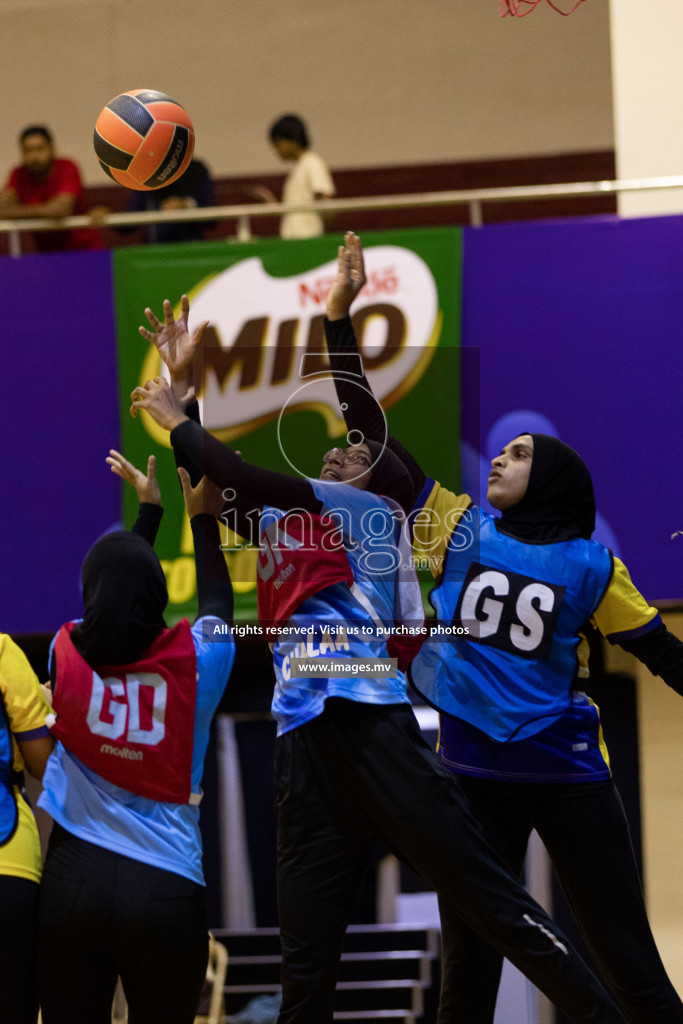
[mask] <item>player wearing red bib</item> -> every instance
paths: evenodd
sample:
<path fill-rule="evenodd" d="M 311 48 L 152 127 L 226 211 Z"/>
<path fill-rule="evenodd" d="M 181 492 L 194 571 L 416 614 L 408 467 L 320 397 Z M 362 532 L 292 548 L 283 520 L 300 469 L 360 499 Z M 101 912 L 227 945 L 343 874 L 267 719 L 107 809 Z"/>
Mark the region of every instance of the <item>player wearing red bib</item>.
<path fill-rule="evenodd" d="M 134 529 L 106 535 L 89 550 L 82 569 L 84 618 L 61 629 L 51 651 L 57 745 L 46 770 L 40 804 L 55 820 L 47 856 L 40 904 L 41 1002 L 44 1024 L 109 1024 L 115 983 L 120 975 L 129 1007 L 129 1021 L 192 1024 L 209 956 L 199 817 L 200 784 L 211 723 L 234 661 L 234 642 L 230 633 L 211 640 L 214 626 L 231 621 L 232 591 L 216 523 L 223 497 L 203 479 L 193 488 L 186 469 L 179 470 L 194 539 L 199 614 L 192 628 L 187 620 L 168 630 L 163 617 L 168 598 L 163 571 L 152 546 L 162 514 L 152 459 L 144 476 L 114 450 L 107 461 L 115 472 L 135 485 L 142 505 Z"/>

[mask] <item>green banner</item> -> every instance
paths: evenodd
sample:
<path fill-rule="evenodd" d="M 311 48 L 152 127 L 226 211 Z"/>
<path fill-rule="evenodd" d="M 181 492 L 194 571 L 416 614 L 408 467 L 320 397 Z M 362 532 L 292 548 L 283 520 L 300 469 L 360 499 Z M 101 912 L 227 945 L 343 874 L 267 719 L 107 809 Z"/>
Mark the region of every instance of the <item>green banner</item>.
<path fill-rule="evenodd" d="M 323 325 L 326 295 L 335 277 L 337 239 L 329 237 L 304 241 L 261 240 L 250 244 L 211 243 L 125 248 L 115 251 L 114 266 L 123 454 L 142 469 L 149 454 L 156 454 L 165 512 L 156 547 L 167 576 L 170 602 L 168 622 L 197 612 L 191 532 L 184 511 L 168 437 L 146 414 L 135 420 L 129 414 L 131 390 L 163 370 L 155 349 L 143 341 L 138 332 L 147 305 L 160 315 L 166 297 L 176 306 L 185 291 L 191 300 L 190 326 L 208 318 L 210 324 L 198 373 L 198 392 L 204 425 L 251 462 L 279 471 L 318 477 L 323 453 L 334 445 L 346 443 L 346 431 L 325 360 Z M 354 303 L 353 316 L 363 362 L 375 393 L 386 412 L 389 428 L 437 478 L 456 484 L 459 478 L 461 234 L 457 228 L 439 228 L 363 234 L 368 283 Z M 256 551 L 224 531 L 226 555 L 236 595 L 236 616 L 253 619 L 256 607 Z M 135 493 L 127 487 L 124 500 L 124 522 L 130 527 L 138 511 Z"/>

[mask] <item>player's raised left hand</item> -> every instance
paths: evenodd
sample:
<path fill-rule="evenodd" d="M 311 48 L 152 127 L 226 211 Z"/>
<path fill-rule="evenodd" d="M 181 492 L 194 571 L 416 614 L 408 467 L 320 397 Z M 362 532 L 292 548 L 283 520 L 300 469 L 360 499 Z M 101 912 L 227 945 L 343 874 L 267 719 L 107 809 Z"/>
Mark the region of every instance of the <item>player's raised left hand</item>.
<path fill-rule="evenodd" d="M 146 410 L 159 426 L 170 431 L 176 426 L 189 418 L 185 412 L 185 407 L 197 397 L 191 387 L 182 399 L 176 395 L 166 380 L 160 377 L 156 377 L 152 380 L 148 380 L 144 385 L 136 387 L 131 395 L 131 416 L 136 417 L 139 410 Z"/>
<path fill-rule="evenodd" d="M 139 470 L 120 453 L 112 448 L 106 460 L 113 472 L 135 488 L 140 503 L 148 503 L 161 505 L 161 494 L 159 484 L 156 477 L 156 459 L 154 455 L 149 455 L 146 474 Z"/>
<path fill-rule="evenodd" d="M 168 368 L 172 383 L 188 384 L 196 356 L 201 347 L 203 336 L 209 321 L 202 321 L 193 333 L 189 333 L 188 322 L 190 307 L 188 296 L 184 294 L 181 298 L 181 314 L 176 321 L 173 312 L 173 307 L 168 299 L 163 302 L 163 322 L 159 320 L 149 307 L 144 310 L 151 329 L 140 326 L 139 331 L 142 337 L 153 344 L 157 349 L 162 360 Z"/>

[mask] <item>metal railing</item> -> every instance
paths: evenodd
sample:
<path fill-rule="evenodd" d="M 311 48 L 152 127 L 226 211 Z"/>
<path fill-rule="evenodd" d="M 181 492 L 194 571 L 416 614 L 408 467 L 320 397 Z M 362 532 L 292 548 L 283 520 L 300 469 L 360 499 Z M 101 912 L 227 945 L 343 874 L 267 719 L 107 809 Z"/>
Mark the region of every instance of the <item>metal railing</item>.
<path fill-rule="evenodd" d="M 477 228 L 483 225 L 483 203 L 524 202 L 548 199 L 584 197 L 683 188 L 683 175 L 662 177 L 490 188 L 430 192 L 324 200 L 311 204 L 264 203 L 220 206 L 185 210 L 136 213 L 111 213 L 102 218 L 101 225 L 110 227 L 135 226 L 164 223 L 231 220 L 236 221 L 236 233 L 229 241 L 247 242 L 253 240 L 251 221 L 256 218 L 303 212 L 315 211 L 322 214 L 444 207 L 468 207 L 470 225 Z M 0 233 L 8 235 L 11 256 L 21 256 L 19 232 L 92 227 L 88 215 L 65 217 L 61 220 L 45 219 L 0 220 Z"/>

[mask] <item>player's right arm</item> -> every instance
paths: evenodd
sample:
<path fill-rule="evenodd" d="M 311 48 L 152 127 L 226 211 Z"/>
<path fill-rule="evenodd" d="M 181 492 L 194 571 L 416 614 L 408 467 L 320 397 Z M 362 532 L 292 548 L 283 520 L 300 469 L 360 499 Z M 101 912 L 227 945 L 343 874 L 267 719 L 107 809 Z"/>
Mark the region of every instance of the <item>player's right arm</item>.
<path fill-rule="evenodd" d="M 366 283 L 362 244 L 355 232 L 346 232 L 343 245 L 339 246 L 337 274 L 326 301 L 325 333 L 338 399 L 342 408 L 348 429 L 360 431 L 364 438 L 386 444 L 401 460 L 411 474 L 416 495 L 421 492 L 428 478 L 411 453 L 388 432 L 384 414 L 365 375 L 352 323 L 349 317 L 351 305 Z"/>
<path fill-rule="evenodd" d="M 140 410 L 146 410 L 159 426 L 169 431 L 172 446 L 185 459 L 196 465 L 202 465 L 204 474 L 219 487 L 232 489 L 237 492 L 238 500 L 250 501 L 253 511 L 266 504 L 284 510 L 296 509 L 320 514 L 322 505 L 308 480 L 269 470 L 243 461 L 240 455 L 214 437 L 188 416 L 183 405 L 164 379 L 158 377 L 134 389 L 131 395 L 131 412 L 135 417 Z"/>
<path fill-rule="evenodd" d="M 384 414 L 365 375 L 352 323 L 349 314 L 352 303 L 366 282 L 362 245 L 355 232 L 346 232 L 343 246 L 339 246 L 337 275 L 327 298 L 327 314 L 325 332 L 336 391 L 349 430 L 359 430 L 365 438 L 383 443 L 401 460 L 411 474 L 417 499 L 411 516 L 411 526 L 416 554 L 428 557 L 432 574 L 436 577 L 441 572 L 450 537 L 457 527 L 462 515 L 471 504 L 469 495 L 453 493 L 428 476 L 414 457 L 388 430 Z"/>

